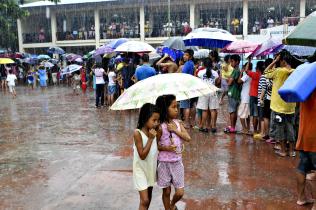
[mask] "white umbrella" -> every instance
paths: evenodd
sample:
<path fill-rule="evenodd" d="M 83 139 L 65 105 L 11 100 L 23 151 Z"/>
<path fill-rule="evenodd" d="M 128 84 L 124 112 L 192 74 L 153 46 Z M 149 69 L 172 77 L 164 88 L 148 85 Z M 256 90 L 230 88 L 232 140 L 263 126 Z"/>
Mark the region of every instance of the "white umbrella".
<path fill-rule="evenodd" d="M 63 75 L 66 74 L 70 74 L 81 69 L 82 67 L 82 66 L 75 64 L 70 65 L 68 66 L 63 69 L 61 74 Z"/>
<path fill-rule="evenodd" d="M 51 68 L 55 65 L 50 62 L 45 62 L 44 65 L 45 68 Z"/>
<path fill-rule="evenodd" d="M 133 109 L 140 108 L 143 104 L 148 103 L 154 103 L 159 96 L 167 94 L 171 94 L 175 95 L 178 101 L 197 97 L 209 94 L 214 93 L 219 90 L 218 88 L 213 85 L 209 85 L 202 80 L 198 78 L 188 74 L 178 73 L 174 73 L 170 74 L 160 74 L 140 81 L 135 84 L 126 90 L 116 101 L 111 108 L 113 110 L 120 110 Z"/>
<path fill-rule="evenodd" d="M 77 58 L 76 57 L 75 62 L 82 63 L 83 61 L 83 59 L 81 58 Z"/>
<path fill-rule="evenodd" d="M 145 53 L 154 52 L 155 50 L 152 46 L 144 42 L 138 41 L 129 41 L 122 44 L 115 49 L 115 52 L 130 52 L 141 53 Z"/>
<path fill-rule="evenodd" d="M 198 28 L 193 31 L 186 36 L 183 40 L 186 46 L 198 46 L 212 48 L 224 48 L 224 47 L 232 42 L 238 40 L 232 34 L 227 31 L 221 29 L 213 28 Z"/>

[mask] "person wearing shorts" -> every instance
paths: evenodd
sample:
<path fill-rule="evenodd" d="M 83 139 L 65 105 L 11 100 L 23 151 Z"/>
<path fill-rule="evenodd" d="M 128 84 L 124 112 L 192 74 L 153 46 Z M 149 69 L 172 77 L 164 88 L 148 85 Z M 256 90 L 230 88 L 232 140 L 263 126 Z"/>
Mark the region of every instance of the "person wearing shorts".
<path fill-rule="evenodd" d="M 297 190 L 298 194 L 297 205 L 303 205 L 308 204 L 313 202 L 313 200 L 308 200 L 305 195 L 306 179 L 306 175 L 312 171 L 312 170 L 316 170 L 316 136 L 315 132 L 316 128 L 316 124 L 312 122 L 316 119 L 316 93 L 315 90 L 308 99 L 304 102 L 300 103 L 300 117 L 298 137 L 296 145 L 296 148 L 299 152 L 300 159 L 299 163 L 297 167 Z M 315 202 L 312 209 L 316 208 Z"/>
<path fill-rule="evenodd" d="M 114 68 L 110 68 L 110 71 L 108 73 L 108 102 L 110 106 L 114 103 L 114 95 L 115 95 L 117 90 L 116 89 L 116 73 L 114 72 Z"/>
<path fill-rule="evenodd" d="M 250 134 L 250 117 L 249 119 L 250 113 L 249 105 L 250 97 L 249 93 L 250 89 L 251 79 L 245 72 L 247 69 L 247 68 L 251 69 L 252 68 L 252 64 L 251 63 L 247 63 L 243 66 L 243 70 L 241 72 L 240 77 L 238 80 L 239 83 L 242 84 L 241 97 L 241 102 L 238 109 L 238 116 L 240 119 L 240 120 L 242 127 L 242 131 L 240 131 L 244 134 Z"/>
<path fill-rule="evenodd" d="M 294 123 L 295 119 L 294 116 L 296 104 L 294 103 L 288 103 L 283 100 L 278 93 L 279 90 L 286 80 L 294 70 L 291 68 L 290 64 L 293 58 L 287 51 L 281 51 L 280 55 L 276 57 L 272 63 L 268 66 L 264 72 L 267 79 L 272 79 L 273 81 L 270 107 L 272 112 L 271 115 L 271 121 L 273 125 L 274 130 L 271 135 L 275 138 L 275 140 L 280 142 L 280 150 L 276 150 L 276 154 L 282 157 L 289 155 L 290 156 L 295 157 L 294 144 L 295 144 Z M 274 69 L 274 67 L 278 61 L 280 67 Z M 286 144 L 290 145 L 288 153 L 286 149 Z"/>
<path fill-rule="evenodd" d="M 16 98 L 15 83 L 15 82 L 17 79 L 16 75 L 14 74 L 12 74 L 12 70 L 9 70 L 9 73 L 6 79 L 7 83 L 8 83 L 9 91 L 12 94 L 13 98 Z"/>
<path fill-rule="evenodd" d="M 236 133 L 237 113 L 240 102 L 241 86 L 238 82 L 241 73 L 238 68 L 240 61 L 240 56 L 238 55 L 232 55 L 231 58 L 231 65 L 234 69 L 228 81 L 229 88 L 228 91 L 228 108 L 230 121 L 230 125 L 224 129 L 224 132 L 229 133 Z"/>

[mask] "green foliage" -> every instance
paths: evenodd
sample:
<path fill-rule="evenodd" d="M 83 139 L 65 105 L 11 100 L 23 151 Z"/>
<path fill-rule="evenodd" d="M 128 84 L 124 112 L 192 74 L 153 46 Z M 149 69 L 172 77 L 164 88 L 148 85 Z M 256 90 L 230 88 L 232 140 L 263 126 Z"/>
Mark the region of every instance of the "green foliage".
<path fill-rule="evenodd" d="M 29 15 L 28 11 L 25 10 L 19 7 L 18 3 L 14 0 L 1 0 L 0 3 L 0 26 L 1 30 L 0 43 L 0 48 L 9 48 L 13 50 L 16 50 L 18 45 L 17 32 L 17 19 L 21 19 Z"/>

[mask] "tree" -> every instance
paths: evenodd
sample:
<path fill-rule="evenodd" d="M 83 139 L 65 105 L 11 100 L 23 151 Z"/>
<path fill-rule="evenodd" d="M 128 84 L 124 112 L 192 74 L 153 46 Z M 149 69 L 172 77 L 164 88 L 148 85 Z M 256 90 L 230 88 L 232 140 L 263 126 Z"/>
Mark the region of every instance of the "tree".
<path fill-rule="evenodd" d="M 29 13 L 21 8 L 19 6 L 15 0 L 1 0 L 0 3 L 0 26 L 1 30 L 0 43 L 0 47 L 13 50 L 14 51 L 16 51 L 18 45 L 17 36 L 17 19 L 20 19 L 26 17 Z"/>
<path fill-rule="evenodd" d="M 24 9 L 19 7 L 19 4 L 27 3 L 27 0 L 0 0 L 0 27 L 1 31 L 0 40 L 0 48 L 10 49 L 13 51 L 17 51 L 18 47 L 18 40 L 17 23 L 17 19 L 22 19 L 28 16 L 29 12 L 28 11 Z M 56 3 L 56 4 L 61 0 L 49 0 Z"/>

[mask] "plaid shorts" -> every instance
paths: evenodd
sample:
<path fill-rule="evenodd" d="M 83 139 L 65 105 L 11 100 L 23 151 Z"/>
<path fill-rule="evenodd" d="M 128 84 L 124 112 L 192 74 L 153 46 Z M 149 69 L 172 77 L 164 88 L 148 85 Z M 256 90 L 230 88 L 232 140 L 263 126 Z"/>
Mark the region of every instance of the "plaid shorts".
<path fill-rule="evenodd" d="M 157 185 L 161 188 L 166 188 L 172 185 L 177 189 L 182 188 L 184 188 L 184 167 L 182 161 L 180 160 L 181 161 L 173 162 L 160 162 L 159 160 L 157 170 L 158 178 Z"/>

